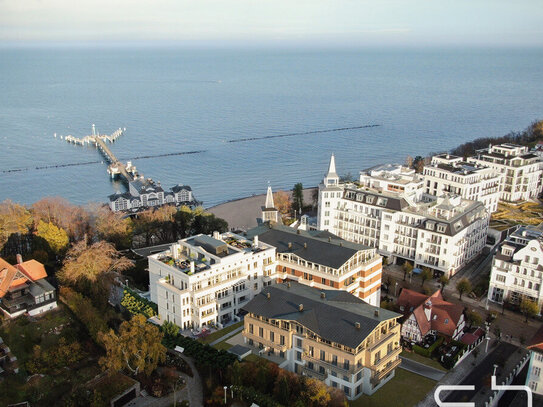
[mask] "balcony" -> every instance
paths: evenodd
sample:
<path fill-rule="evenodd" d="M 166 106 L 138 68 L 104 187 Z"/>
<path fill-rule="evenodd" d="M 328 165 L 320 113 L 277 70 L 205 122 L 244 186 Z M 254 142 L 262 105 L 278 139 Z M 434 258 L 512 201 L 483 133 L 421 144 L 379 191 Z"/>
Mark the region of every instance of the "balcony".
<path fill-rule="evenodd" d="M 374 374 L 371 379 L 372 384 L 376 384 L 377 383 L 381 380 L 389 373 L 401 364 L 401 359 L 397 359 L 388 363 L 384 368 L 378 371 L 376 370 Z"/>
<path fill-rule="evenodd" d="M 374 343 L 368 346 L 367 350 L 371 352 L 392 338 L 397 335 L 398 337 L 398 343 L 400 339 L 400 337 L 399 330 L 394 329 L 399 325 L 396 325 L 396 326 L 390 329 L 387 333 L 383 335 Z"/>
<path fill-rule="evenodd" d="M 277 343 L 271 341 L 267 339 L 261 337 L 255 334 L 251 334 L 248 330 L 244 329 L 242 332 L 244 336 L 248 339 L 252 339 L 254 343 L 261 343 L 264 347 L 276 349 L 282 351 L 286 351 L 287 349 L 287 345 L 281 345 Z"/>
<path fill-rule="evenodd" d="M 320 373 L 314 370 L 310 369 L 306 366 L 303 366 L 302 369 L 302 374 L 310 377 L 315 378 L 321 381 L 324 381 L 328 375 Z"/>
<path fill-rule="evenodd" d="M 306 352 L 304 352 L 301 359 L 310 362 L 321 365 L 329 369 L 334 370 L 339 373 L 343 375 L 344 374 L 355 374 L 362 368 L 358 367 L 358 368 L 352 364 L 350 364 L 348 369 L 345 369 L 343 363 L 334 364 L 330 361 L 318 359 L 310 355 Z"/>
<path fill-rule="evenodd" d="M 401 346 L 398 346 L 397 348 L 393 350 L 378 361 L 376 361 L 375 366 L 376 370 L 383 366 L 387 365 L 390 362 L 395 360 L 400 354 L 402 350 Z"/>

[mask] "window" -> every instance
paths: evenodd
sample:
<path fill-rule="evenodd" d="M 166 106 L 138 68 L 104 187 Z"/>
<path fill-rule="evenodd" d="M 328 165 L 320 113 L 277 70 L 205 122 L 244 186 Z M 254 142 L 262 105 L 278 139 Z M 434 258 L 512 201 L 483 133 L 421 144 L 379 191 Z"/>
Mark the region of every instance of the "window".
<path fill-rule="evenodd" d="M 350 364 L 349 360 L 344 360 L 343 368 L 346 370 L 348 370 L 350 366 Z"/>
<path fill-rule="evenodd" d="M 302 353 L 298 351 L 296 353 L 296 360 L 301 361 L 302 359 Z"/>
<path fill-rule="evenodd" d="M 379 362 L 381 358 L 380 351 L 378 351 L 378 353 L 377 351 L 375 355 L 375 359 L 374 363 L 378 363 Z"/>
<path fill-rule="evenodd" d="M 325 374 L 326 372 L 325 373 L 325 368 L 323 366 L 319 366 L 319 373 L 321 374 Z"/>
<path fill-rule="evenodd" d="M 343 380 L 349 382 L 350 380 L 348 376 L 344 375 L 343 376 Z"/>
<path fill-rule="evenodd" d="M 325 355 L 325 351 L 321 350 L 320 353 L 320 360 L 325 361 L 326 359 Z"/>
<path fill-rule="evenodd" d="M 338 360 L 337 355 L 333 355 L 332 358 L 332 364 L 336 366 L 337 366 L 338 362 Z"/>
<path fill-rule="evenodd" d="M 296 338 L 296 347 L 301 348 L 302 348 L 302 339 L 298 338 Z"/>
<path fill-rule="evenodd" d="M 536 382 L 532 382 L 531 380 L 530 384 L 530 388 L 533 389 L 531 390 L 535 392 L 537 389 L 538 383 Z"/>
<path fill-rule="evenodd" d="M 539 377 L 541 372 L 541 368 L 537 367 L 533 367 L 533 375 Z"/>
<path fill-rule="evenodd" d="M 261 326 L 259 329 L 259 335 L 260 337 L 264 337 L 263 330 L 263 329 Z"/>
<path fill-rule="evenodd" d="M 358 372 L 358 373 L 356 377 L 356 381 L 357 381 L 361 380 L 362 376 L 362 371 Z"/>
<path fill-rule="evenodd" d="M 273 342 L 274 342 L 274 332 L 272 331 L 270 331 L 270 341 Z"/>
<path fill-rule="evenodd" d="M 313 357 L 314 357 L 314 348 L 311 346 L 309 346 L 309 350 L 308 351 L 310 356 Z"/>
<path fill-rule="evenodd" d="M 282 335 L 280 337 L 280 345 L 285 345 L 285 337 L 286 336 Z"/>
<path fill-rule="evenodd" d="M 349 396 L 350 396 L 350 388 L 346 386 L 343 387 L 343 388 L 346 395 Z"/>

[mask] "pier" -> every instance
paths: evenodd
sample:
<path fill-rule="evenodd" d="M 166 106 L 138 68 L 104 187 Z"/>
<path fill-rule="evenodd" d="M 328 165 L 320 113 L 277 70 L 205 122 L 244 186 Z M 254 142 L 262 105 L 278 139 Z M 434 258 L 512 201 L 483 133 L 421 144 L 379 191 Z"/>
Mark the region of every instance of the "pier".
<path fill-rule="evenodd" d="M 106 142 L 112 143 L 116 141 L 119 137 L 123 135 L 126 128 L 122 129 L 118 129 L 110 135 L 103 135 L 96 132 L 95 124 L 92 124 L 92 135 L 90 135 L 79 138 L 69 135 L 65 137 L 61 136 L 59 137 L 70 143 L 78 145 L 94 145 L 100 152 L 109 164 L 107 170 L 107 171 L 113 179 L 118 175 L 122 176 L 127 183 L 132 182 L 138 175 L 136 167 L 132 165 L 130 161 L 125 164 L 118 159 L 107 145 Z M 54 137 L 57 137 L 56 132 Z"/>

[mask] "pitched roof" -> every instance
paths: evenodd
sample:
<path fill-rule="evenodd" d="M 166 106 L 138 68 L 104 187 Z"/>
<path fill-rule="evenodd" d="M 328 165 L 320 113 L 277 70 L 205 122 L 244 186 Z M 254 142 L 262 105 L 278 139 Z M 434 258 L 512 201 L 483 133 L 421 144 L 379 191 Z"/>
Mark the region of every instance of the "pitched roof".
<path fill-rule="evenodd" d="M 21 271 L 28 277 L 33 281 L 34 281 L 46 278 L 47 274 L 43 264 L 33 259 L 32 259 L 16 265 L 16 267 Z"/>
<path fill-rule="evenodd" d="M 0 258 L 0 298 L 4 297 L 9 290 L 16 287 L 26 283 L 29 279 L 15 267 L 11 265 L 7 262 L 4 259 Z"/>
<path fill-rule="evenodd" d="M 251 240 L 257 234 L 260 240 L 275 247 L 278 253 L 291 253 L 307 261 L 336 269 L 340 268 L 344 264 L 355 255 L 358 251 L 371 249 L 366 246 L 346 241 L 336 236 L 330 234 L 329 238 L 317 237 L 318 236 L 327 236 L 326 234 L 320 235 L 313 235 L 307 232 L 280 225 L 268 225 L 266 224 L 248 231 L 247 235 Z"/>
<path fill-rule="evenodd" d="M 445 301 L 439 289 L 430 296 L 407 289 L 403 289 L 398 299 L 398 305 L 404 307 L 406 316 L 413 314 L 416 320 L 422 335 L 426 335 L 430 330 L 434 330 L 442 334 L 452 337 L 463 313 L 464 307 Z M 425 304 L 430 308 L 430 318 L 428 319 L 425 312 Z"/>
<path fill-rule="evenodd" d="M 296 321 L 316 334 L 327 340 L 345 345 L 352 348 L 358 347 L 381 322 L 400 317 L 397 313 L 369 305 L 357 297 L 343 290 L 320 290 L 294 282 L 289 284 L 279 284 L 266 287 L 242 308 L 248 312 L 271 319 L 287 320 Z M 360 323 L 360 328 L 356 328 L 356 323 Z M 300 312 L 300 304 L 304 306 Z M 270 298 L 266 297 L 269 292 Z"/>
<path fill-rule="evenodd" d="M 543 353 L 543 323 L 538 330 L 529 342 L 527 348 L 538 352 Z"/>

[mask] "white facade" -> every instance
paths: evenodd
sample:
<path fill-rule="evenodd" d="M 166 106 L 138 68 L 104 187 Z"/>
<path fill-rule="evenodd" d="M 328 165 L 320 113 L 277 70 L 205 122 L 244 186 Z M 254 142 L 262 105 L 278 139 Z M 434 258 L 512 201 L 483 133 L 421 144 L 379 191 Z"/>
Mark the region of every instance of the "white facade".
<path fill-rule="evenodd" d="M 476 156 L 468 158 L 469 162 L 479 165 L 493 168 L 503 175 L 501 186 L 501 194 L 500 199 L 507 202 L 514 202 L 525 201 L 537 197 L 541 192 L 542 185 L 543 163 L 537 155 L 529 152 L 528 147 L 511 144 L 500 144 L 502 145 L 491 146 L 487 149 L 479 150 Z"/>
<path fill-rule="evenodd" d="M 412 261 L 417 266 L 426 266 L 450 276 L 479 254 L 485 246 L 489 219 L 489 214 L 482 203 L 466 200 L 456 195 L 445 195 L 437 198 L 424 195 L 424 180 L 412 170 L 399 166 L 375 169 L 361 175 L 359 183 L 340 183 L 335 170 L 335 160 L 332 158 L 329 170 L 319 187 L 318 224 L 319 229 L 329 231 L 344 239 L 377 248 L 381 255 L 389 257 L 394 262 L 399 258 Z"/>
<path fill-rule="evenodd" d="M 465 161 L 460 157 L 447 154 L 442 154 L 433 157 L 430 165 L 424 167 L 423 175 L 425 186 L 425 193 L 434 196 L 440 196 L 446 193 L 450 193 L 458 195 L 465 199 L 482 202 L 490 213 L 496 212 L 501 192 L 501 186 L 503 175 L 493 168 L 485 166 L 472 164 Z"/>
<path fill-rule="evenodd" d="M 538 228 L 521 227 L 510 236 L 500 247 L 493 260 L 488 295 L 490 301 L 501 303 L 505 300 L 514 304 L 519 304 L 523 298 L 528 298 L 543 305 L 543 274 L 541 266 L 543 265 L 543 251 L 540 240 L 543 234 Z"/>
<path fill-rule="evenodd" d="M 540 395 L 543 395 L 543 353 L 541 349 L 531 350 L 530 355 L 530 360 L 527 375 L 526 381 L 526 385 L 529 386 L 533 393 Z"/>
<path fill-rule="evenodd" d="M 137 179 L 129 183 L 129 192 L 123 193 L 118 192 L 109 197 L 109 206 L 112 211 L 133 211 L 141 208 L 145 209 L 160 206 L 165 204 L 186 205 L 192 206 L 197 204 L 193 196 L 190 186 L 182 185 L 178 185 L 172 188 L 171 191 L 165 192 L 159 184 L 150 179 Z"/>
<path fill-rule="evenodd" d="M 170 250 L 149 256 L 149 268 L 151 301 L 158 304 L 159 320 L 172 322 L 184 329 L 213 325 L 221 326 L 236 319 L 239 311 L 255 294 L 259 293 L 263 286 L 273 283 L 271 276 L 275 271 L 275 248 L 262 242 L 258 242 L 258 238 L 252 241 L 231 233 L 220 234 L 215 233 L 214 237 L 200 235 L 184 239 L 172 244 Z"/>

